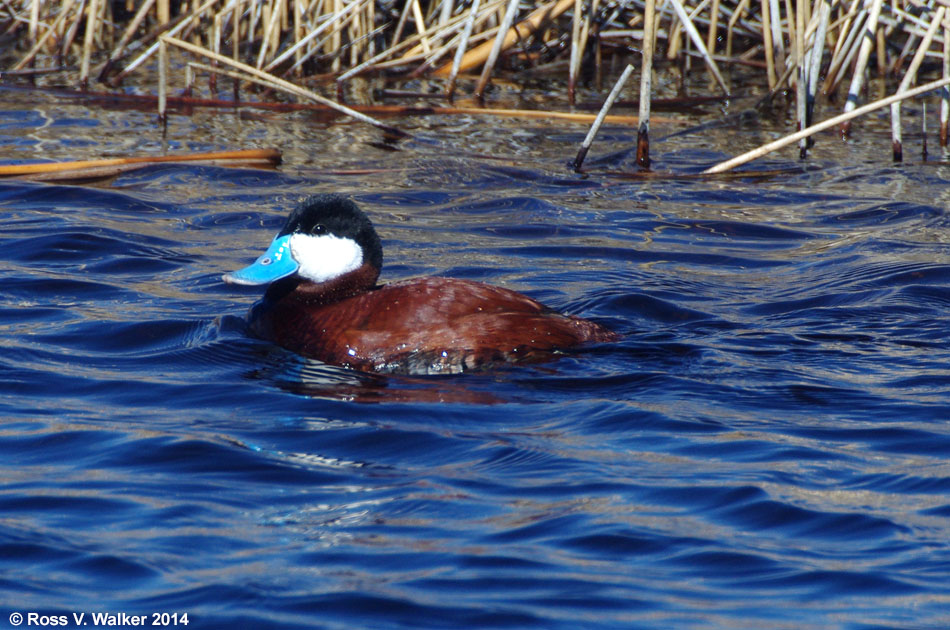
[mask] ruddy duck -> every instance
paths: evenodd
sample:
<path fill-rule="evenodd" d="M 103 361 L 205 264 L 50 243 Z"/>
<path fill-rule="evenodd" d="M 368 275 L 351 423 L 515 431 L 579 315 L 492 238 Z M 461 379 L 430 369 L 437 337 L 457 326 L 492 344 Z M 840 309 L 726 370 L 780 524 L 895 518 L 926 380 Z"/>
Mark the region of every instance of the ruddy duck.
<path fill-rule="evenodd" d="M 305 200 L 294 209 L 266 252 L 249 267 L 223 275 L 224 282 L 245 285 L 270 284 L 264 296 L 247 314 L 252 333 L 300 354 L 328 363 L 366 371 L 418 374 L 456 373 L 516 362 L 549 360 L 561 350 L 589 342 L 608 342 L 620 336 L 591 321 L 559 313 L 526 296 L 504 288 L 473 281 L 439 277 L 416 278 L 380 286 L 376 284 L 382 265 L 382 245 L 368 217 L 350 199 L 337 195 L 320 195 Z"/>

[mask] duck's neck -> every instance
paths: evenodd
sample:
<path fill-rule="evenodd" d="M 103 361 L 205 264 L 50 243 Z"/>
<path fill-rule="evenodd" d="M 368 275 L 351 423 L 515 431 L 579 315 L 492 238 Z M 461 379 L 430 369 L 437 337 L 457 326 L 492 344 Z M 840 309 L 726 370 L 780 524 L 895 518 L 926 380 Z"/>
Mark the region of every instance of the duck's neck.
<path fill-rule="evenodd" d="M 318 283 L 297 277 L 293 277 L 280 280 L 270 285 L 265 295 L 265 300 L 275 302 L 287 299 L 307 304 L 327 304 L 336 302 L 372 289 L 375 285 L 379 275 L 379 269 L 369 264 L 365 264 L 360 267 L 346 274 L 325 282 Z"/>

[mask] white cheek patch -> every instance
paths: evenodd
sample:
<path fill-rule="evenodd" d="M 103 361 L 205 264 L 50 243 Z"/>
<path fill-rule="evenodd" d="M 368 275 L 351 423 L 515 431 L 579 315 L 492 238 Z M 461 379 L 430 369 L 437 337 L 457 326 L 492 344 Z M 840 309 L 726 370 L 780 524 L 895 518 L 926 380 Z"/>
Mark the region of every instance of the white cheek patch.
<path fill-rule="evenodd" d="M 361 247 L 351 239 L 328 235 L 316 236 L 298 233 L 291 236 L 290 245 L 293 257 L 299 266 L 298 275 L 314 282 L 322 283 L 358 269 L 363 263 L 363 256 Z"/>

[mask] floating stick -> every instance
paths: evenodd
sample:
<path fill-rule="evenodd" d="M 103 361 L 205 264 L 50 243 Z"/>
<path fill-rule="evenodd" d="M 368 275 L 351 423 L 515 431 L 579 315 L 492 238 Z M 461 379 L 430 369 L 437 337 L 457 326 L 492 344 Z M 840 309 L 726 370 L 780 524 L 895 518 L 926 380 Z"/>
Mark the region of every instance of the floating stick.
<path fill-rule="evenodd" d="M 805 129 L 713 166 L 703 171 L 704 174 L 714 174 L 724 172 L 781 148 L 793 144 L 803 137 L 807 137 L 851 119 L 888 106 L 894 102 L 914 97 L 937 89 L 950 84 L 950 77 L 946 77 L 904 92 L 899 92 L 891 96 L 868 104 L 811 126 Z"/>
<path fill-rule="evenodd" d="M 610 108 L 618 96 L 624 84 L 633 70 L 633 66 L 628 64 L 611 91 L 592 125 L 575 158 L 572 165 L 575 171 L 579 171 L 592 143 Z M 649 3 L 654 0 L 648 0 Z"/>
<path fill-rule="evenodd" d="M 190 154 L 184 155 L 151 156 L 131 157 L 61 162 L 50 162 L 44 163 L 0 165 L 0 176 L 17 176 L 66 171 L 99 167 L 138 164 L 178 162 L 188 162 L 210 160 L 264 161 L 274 164 L 280 163 L 281 157 L 281 151 L 274 149 L 253 149 L 249 150 L 223 151 Z"/>

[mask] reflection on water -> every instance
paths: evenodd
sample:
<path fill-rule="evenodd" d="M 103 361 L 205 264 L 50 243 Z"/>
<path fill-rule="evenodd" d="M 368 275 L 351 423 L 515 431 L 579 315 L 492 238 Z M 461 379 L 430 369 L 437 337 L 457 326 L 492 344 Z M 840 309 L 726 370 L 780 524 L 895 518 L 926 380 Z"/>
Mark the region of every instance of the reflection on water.
<path fill-rule="evenodd" d="M 500 120 L 494 132 L 475 120 L 408 120 L 424 137 L 387 152 L 371 146 L 373 132 L 355 125 L 246 121 L 230 129 L 223 114 L 199 114 L 170 124 L 168 147 L 190 149 L 280 145 L 289 159 L 277 172 L 163 165 L 129 173 L 100 188 L 0 181 L 0 410 L 1 600 L 7 611 L 188 612 L 193 627 L 637 628 L 936 628 L 946 625 L 950 582 L 949 348 L 950 250 L 945 199 L 950 175 L 942 165 L 883 165 L 874 129 L 847 146 L 822 140 L 807 168 L 780 155 L 765 162 L 774 176 L 704 180 L 625 178 L 633 130 L 613 129 L 595 151 L 603 158 L 584 176 L 563 166 L 586 129 Z M 247 336 L 242 317 L 260 291 L 224 286 L 219 275 L 254 259 L 301 195 L 327 191 L 350 193 L 370 212 L 385 242 L 384 280 L 439 273 L 505 285 L 624 333 L 623 341 L 568 354 L 555 363 L 447 378 L 406 378 L 359 374 L 309 361 Z M 150 152 L 162 144 L 148 115 L 100 111 L 38 95 L 15 93 L 0 105 L 0 142 L 11 159 Z M 657 167 L 694 171 L 759 140 L 761 129 L 736 127 L 654 143 Z M 489 147 L 465 139 L 466 124 L 479 125 Z M 477 151 L 518 160 L 471 157 Z M 458 134 L 441 139 L 439 123 Z"/>

